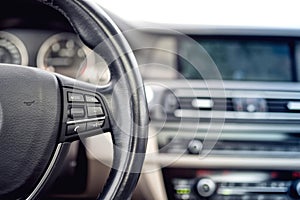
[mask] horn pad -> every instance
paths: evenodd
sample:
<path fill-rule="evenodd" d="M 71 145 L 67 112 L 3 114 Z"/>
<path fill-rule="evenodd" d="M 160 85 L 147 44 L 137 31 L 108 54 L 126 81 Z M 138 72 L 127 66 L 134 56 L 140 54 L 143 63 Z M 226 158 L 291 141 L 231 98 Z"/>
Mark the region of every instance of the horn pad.
<path fill-rule="evenodd" d="M 0 76 L 0 166 L 0 199 L 16 199 L 32 192 L 32 191 L 46 170 L 55 149 L 59 131 L 61 108 L 61 98 L 58 81 L 54 75 L 34 68 L 16 66 L 1 64 L 0 67 L 1 71 Z"/>

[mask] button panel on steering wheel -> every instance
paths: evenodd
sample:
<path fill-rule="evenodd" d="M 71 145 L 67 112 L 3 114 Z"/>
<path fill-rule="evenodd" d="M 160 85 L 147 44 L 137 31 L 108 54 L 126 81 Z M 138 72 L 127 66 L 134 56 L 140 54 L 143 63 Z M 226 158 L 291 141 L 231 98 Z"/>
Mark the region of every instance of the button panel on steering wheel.
<path fill-rule="evenodd" d="M 71 141 L 79 139 L 79 137 L 85 137 L 100 134 L 104 132 L 109 131 L 109 123 L 107 119 L 107 113 L 104 104 L 100 95 L 98 94 L 87 91 L 71 88 L 63 88 L 64 98 L 64 112 L 63 121 L 66 123 L 63 123 L 62 132 L 66 134 L 63 135 L 65 141 Z"/>

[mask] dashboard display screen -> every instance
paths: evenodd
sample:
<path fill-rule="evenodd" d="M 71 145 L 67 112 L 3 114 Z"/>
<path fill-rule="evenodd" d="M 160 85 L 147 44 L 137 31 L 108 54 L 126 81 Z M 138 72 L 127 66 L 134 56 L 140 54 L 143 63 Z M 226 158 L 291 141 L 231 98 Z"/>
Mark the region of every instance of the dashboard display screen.
<path fill-rule="evenodd" d="M 192 79 L 210 79 L 210 75 L 205 77 L 197 71 L 190 60 L 203 58 L 203 55 L 199 55 L 199 52 L 207 53 L 217 67 L 223 80 L 259 81 L 278 81 L 289 82 L 293 81 L 292 59 L 291 48 L 288 42 L 282 41 L 243 39 L 200 39 L 195 39 L 199 45 L 191 44 L 188 42 L 181 42 L 179 46 L 179 52 L 181 56 L 179 60 L 179 68 L 180 72 L 185 78 Z M 201 52 L 196 48 L 202 48 Z M 205 61 L 200 65 L 206 65 Z"/>

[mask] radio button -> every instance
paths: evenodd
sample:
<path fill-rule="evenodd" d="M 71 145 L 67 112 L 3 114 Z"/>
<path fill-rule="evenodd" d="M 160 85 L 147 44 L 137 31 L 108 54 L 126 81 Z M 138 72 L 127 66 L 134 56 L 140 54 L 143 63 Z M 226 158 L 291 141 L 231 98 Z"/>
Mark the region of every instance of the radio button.
<path fill-rule="evenodd" d="M 71 107 L 69 110 L 69 117 L 72 118 L 81 118 L 85 116 L 85 112 L 84 107 Z"/>
<path fill-rule="evenodd" d="M 73 135 L 82 133 L 82 132 L 86 131 L 86 123 L 78 123 L 80 124 L 68 125 L 67 127 L 67 131 L 66 135 Z"/>
<path fill-rule="evenodd" d="M 100 103 L 99 99 L 95 96 L 87 95 L 85 95 L 86 102 L 89 103 Z"/>
<path fill-rule="evenodd" d="M 67 93 L 68 101 L 69 102 L 84 102 L 84 97 L 83 95 L 78 93 L 69 92 Z"/>
<path fill-rule="evenodd" d="M 88 117 L 95 117 L 104 115 L 104 112 L 101 106 L 88 106 L 87 109 Z"/>
<path fill-rule="evenodd" d="M 104 121 L 94 121 L 90 122 L 87 122 L 87 131 L 92 130 L 98 129 L 102 127 L 104 123 Z"/>

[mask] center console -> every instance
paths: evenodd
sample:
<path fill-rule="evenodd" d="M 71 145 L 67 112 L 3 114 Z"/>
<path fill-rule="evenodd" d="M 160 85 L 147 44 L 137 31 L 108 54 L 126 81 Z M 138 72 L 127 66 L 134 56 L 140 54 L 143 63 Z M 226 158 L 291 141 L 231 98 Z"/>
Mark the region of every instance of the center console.
<path fill-rule="evenodd" d="M 188 87 L 181 81 L 171 82 L 163 82 L 164 87 L 152 87 L 156 96 L 150 104 L 152 121 L 152 125 L 157 131 L 160 158 L 161 157 L 174 159 L 166 164 L 162 171 L 168 199 L 241 200 L 269 200 L 300 199 L 300 166 L 294 161 L 300 158 L 300 102 L 299 83 L 257 83 L 225 81 L 223 90 L 216 85 L 209 89 L 200 81 L 190 81 Z M 153 105 L 164 105 L 158 108 Z"/>

